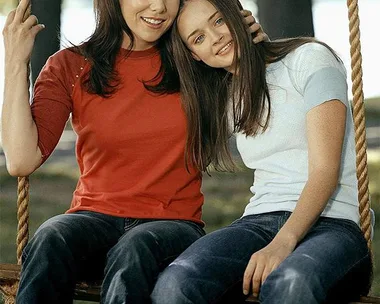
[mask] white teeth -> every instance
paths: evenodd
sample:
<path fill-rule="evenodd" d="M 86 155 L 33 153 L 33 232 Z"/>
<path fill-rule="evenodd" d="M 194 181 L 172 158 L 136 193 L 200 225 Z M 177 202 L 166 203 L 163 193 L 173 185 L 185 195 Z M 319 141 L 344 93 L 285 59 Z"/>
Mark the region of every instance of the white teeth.
<path fill-rule="evenodd" d="M 148 23 L 155 25 L 158 25 L 164 22 L 164 20 L 159 20 L 148 18 L 142 17 L 142 19 Z"/>
<path fill-rule="evenodd" d="M 232 42 L 229 43 L 219 51 L 219 54 L 224 52 L 231 46 Z"/>

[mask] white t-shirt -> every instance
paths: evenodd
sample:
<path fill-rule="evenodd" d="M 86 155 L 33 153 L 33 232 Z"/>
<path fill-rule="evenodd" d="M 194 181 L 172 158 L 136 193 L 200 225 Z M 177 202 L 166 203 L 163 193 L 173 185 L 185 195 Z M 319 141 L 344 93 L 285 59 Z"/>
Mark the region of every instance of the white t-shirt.
<path fill-rule="evenodd" d="M 321 215 L 328 217 L 349 219 L 359 224 L 357 179 L 356 175 L 354 129 L 351 108 L 347 95 L 346 71 L 344 67 L 325 46 L 315 43 L 307 43 L 286 56 L 283 60 L 269 65 L 267 69 L 267 80 L 271 101 L 271 113 L 268 129 L 256 136 L 246 136 L 240 133 L 236 135 L 237 147 L 246 166 L 254 170 L 254 182 L 250 189 L 253 194 L 242 216 L 278 211 L 293 211 L 308 178 L 308 151 L 306 131 L 306 115 L 309 110 L 329 100 L 337 99 L 346 105 L 347 111 L 346 126 L 339 179 L 339 183 L 335 191 Z"/>

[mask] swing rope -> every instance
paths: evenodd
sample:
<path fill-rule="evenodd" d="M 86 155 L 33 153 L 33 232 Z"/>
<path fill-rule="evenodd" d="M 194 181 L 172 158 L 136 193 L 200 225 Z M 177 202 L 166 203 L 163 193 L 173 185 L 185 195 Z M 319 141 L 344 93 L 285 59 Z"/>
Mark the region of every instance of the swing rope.
<path fill-rule="evenodd" d="M 350 32 L 349 39 L 350 43 L 352 91 L 353 95 L 353 112 L 355 131 L 356 155 L 356 168 L 358 183 L 358 193 L 360 220 L 361 228 L 367 241 L 368 246 L 371 250 L 372 245 L 371 236 L 371 224 L 370 207 L 369 182 L 367 160 L 367 147 L 365 123 L 365 113 L 363 89 L 362 70 L 362 58 L 361 51 L 360 32 L 359 28 L 360 24 L 359 17 L 358 0 L 348 0 L 347 2 L 349 19 L 349 28 Z"/>
<path fill-rule="evenodd" d="M 17 264 L 21 266 L 22 258 L 22 253 L 24 249 L 28 242 L 29 234 L 29 212 L 28 208 L 29 198 L 29 177 L 18 177 L 18 188 L 17 211 L 18 224 L 17 231 L 17 237 L 16 241 L 17 247 Z M 15 304 L 15 297 L 17 293 L 18 285 L 18 281 L 12 284 L 1 286 L 1 290 L 4 295 L 5 304 Z"/>

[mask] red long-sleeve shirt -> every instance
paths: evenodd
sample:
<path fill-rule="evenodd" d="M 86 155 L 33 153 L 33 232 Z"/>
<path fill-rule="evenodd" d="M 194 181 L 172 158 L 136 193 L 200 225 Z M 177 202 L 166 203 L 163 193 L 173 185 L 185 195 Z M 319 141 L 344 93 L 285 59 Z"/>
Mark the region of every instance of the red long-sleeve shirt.
<path fill-rule="evenodd" d="M 201 173 L 193 168 L 188 173 L 185 166 L 184 151 L 186 139 L 186 118 L 181 106 L 179 94 L 158 96 L 146 90 L 140 80 L 151 80 L 156 74 L 160 65 L 160 56 L 156 48 L 143 51 L 134 51 L 125 59 L 125 50 L 121 50 L 117 60 L 116 68 L 121 80 L 119 88 L 111 98 L 104 98 L 86 92 L 81 85 L 83 78 L 90 67 L 89 62 L 83 57 L 66 49 L 55 54 L 48 60 L 35 85 L 32 107 L 32 113 L 38 129 L 38 144 L 45 160 L 52 152 L 58 142 L 68 118 L 71 113 L 73 128 L 77 134 L 76 155 L 80 170 L 80 177 L 68 213 L 80 210 L 89 210 L 116 216 L 136 218 L 179 219 L 189 220 L 201 223 L 201 209 L 204 199 L 200 189 L 201 185 Z"/>

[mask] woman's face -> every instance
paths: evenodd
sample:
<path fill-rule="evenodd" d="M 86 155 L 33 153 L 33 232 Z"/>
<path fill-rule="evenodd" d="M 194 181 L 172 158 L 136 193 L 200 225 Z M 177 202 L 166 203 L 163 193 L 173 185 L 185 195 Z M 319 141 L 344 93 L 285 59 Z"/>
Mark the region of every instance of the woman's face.
<path fill-rule="evenodd" d="M 147 49 L 155 45 L 160 38 L 172 25 L 178 13 L 179 5 L 180 0 L 120 0 L 120 4 L 123 16 L 128 26 L 134 35 L 135 41 L 134 50 L 142 50 Z M 130 42 L 128 37 L 126 34 L 123 43 L 123 47 L 128 47 Z"/>
<path fill-rule="evenodd" d="M 208 0 L 191 0 L 187 1 L 178 18 L 178 30 L 182 39 L 192 53 L 193 57 L 197 60 L 202 61 L 209 66 L 217 68 L 223 68 L 229 71 L 233 71 L 232 67 L 234 59 L 234 43 L 230 32 L 221 15 L 215 7 Z"/>

